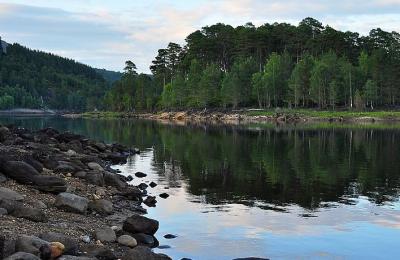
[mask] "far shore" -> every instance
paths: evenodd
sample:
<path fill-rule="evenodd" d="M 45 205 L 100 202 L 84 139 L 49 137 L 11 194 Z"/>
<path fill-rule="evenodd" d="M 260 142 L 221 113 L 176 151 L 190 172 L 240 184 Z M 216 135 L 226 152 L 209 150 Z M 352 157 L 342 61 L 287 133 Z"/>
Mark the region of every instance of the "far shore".
<path fill-rule="evenodd" d="M 182 111 L 164 111 L 152 113 L 128 112 L 112 112 L 108 111 L 100 112 L 91 112 L 72 114 L 64 114 L 63 116 L 69 118 L 132 118 L 168 121 L 185 122 L 204 122 L 230 124 L 263 123 L 299 123 L 332 122 L 355 123 L 394 122 L 400 122 L 400 111 L 342 111 L 302 110 L 294 110 L 290 109 L 274 110 L 243 109 L 241 110 L 220 111 L 216 110 L 202 110 L 194 111 L 190 110 Z"/>

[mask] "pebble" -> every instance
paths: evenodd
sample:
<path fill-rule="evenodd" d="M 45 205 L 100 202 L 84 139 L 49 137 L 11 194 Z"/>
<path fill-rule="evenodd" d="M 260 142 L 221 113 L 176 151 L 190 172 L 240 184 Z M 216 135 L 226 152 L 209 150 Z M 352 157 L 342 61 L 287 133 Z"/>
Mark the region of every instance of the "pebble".
<path fill-rule="evenodd" d="M 119 239 L 117 240 L 119 244 L 124 245 L 129 247 L 133 247 L 137 246 L 137 242 L 136 239 L 128 235 L 123 235 L 117 238 Z"/>
<path fill-rule="evenodd" d="M 91 241 L 90 237 L 87 235 L 83 236 L 81 236 L 81 240 L 86 243 L 90 243 Z"/>
<path fill-rule="evenodd" d="M 164 199 L 168 198 L 169 196 L 170 195 L 166 193 L 162 193 L 158 196 Z"/>

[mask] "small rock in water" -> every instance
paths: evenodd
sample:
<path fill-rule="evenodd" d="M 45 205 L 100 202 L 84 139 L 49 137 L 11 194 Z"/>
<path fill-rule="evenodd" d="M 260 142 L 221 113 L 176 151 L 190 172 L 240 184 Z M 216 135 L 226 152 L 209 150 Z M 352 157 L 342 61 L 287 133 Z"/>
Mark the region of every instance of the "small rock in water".
<path fill-rule="evenodd" d="M 171 234 L 168 234 L 164 235 L 164 238 L 169 239 L 173 239 L 177 237 L 176 235 Z"/>
<path fill-rule="evenodd" d="M 147 196 L 147 198 L 142 202 L 149 207 L 155 207 L 155 206 L 157 202 L 156 197 L 154 196 Z"/>
<path fill-rule="evenodd" d="M 123 235 L 119 237 L 117 241 L 118 241 L 119 244 L 124 245 L 129 247 L 133 247 L 137 246 L 137 242 L 136 239 L 128 235 Z"/>
<path fill-rule="evenodd" d="M 162 193 L 158 196 L 164 199 L 168 198 L 169 196 L 170 195 L 166 193 Z"/>
<path fill-rule="evenodd" d="M 152 181 L 153 182 L 150 182 L 149 186 L 152 188 L 156 187 L 158 185 L 156 183 Z"/>
<path fill-rule="evenodd" d="M 148 185 L 145 183 L 140 183 L 138 186 L 139 189 L 143 190 L 147 189 Z"/>
<path fill-rule="evenodd" d="M 129 175 L 130 176 L 127 176 L 126 180 L 129 182 L 133 180 L 134 179 L 133 176 Z"/>
<path fill-rule="evenodd" d="M 90 243 L 91 241 L 90 237 L 87 235 L 83 236 L 81 236 L 81 240 L 86 243 Z"/>
<path fill-rule="evenodd" d="M 168 249 L 172 247 L 168 245 L 167 245 L 161 245 L 156 248 L 161 249 Z"/>
<path fill-rule="evenodd" d="M 135 175 L 136 177 L 141 178 L 145 177 L 148 175 L 142 172 L 136 172 Z"/>

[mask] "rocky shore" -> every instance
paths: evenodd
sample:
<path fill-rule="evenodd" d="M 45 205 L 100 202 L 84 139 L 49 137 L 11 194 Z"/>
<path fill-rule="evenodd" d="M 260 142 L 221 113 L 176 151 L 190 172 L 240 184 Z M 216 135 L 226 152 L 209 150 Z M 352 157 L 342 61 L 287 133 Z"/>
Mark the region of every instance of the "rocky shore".
<path fill-rule="evenodd" d="M 17 260 L 51 259 L 70 260 L 109 259 L 171 259 L 167 256 L 155 253 L 150 249 L 159 246 L 155 236 L 160 222 L 143 216 L 147 210 L 142 206 L 142 202 L 153 207 L 157 201 L 155 197 L 147 196 L 146 189 L 150 189 L 157 184 L 134 186 L 127 184 L 134 176 L 124 177 L 109 166 L 126 162 L 128 156 L 139 151 L 117 144 L 107 144 L 88 139 L 83 136 L 67 132 L 61 133 L 51 127 L 37 131 L 32 131 L 12 126 L 0 126 L 0 259 Z"/>
<path fill-rule="evenodd" d="M 69 118 L 127 118 L 147 119 L 161 121 L 169 121 L 177 123 L 184 123 L 188 122 L 193 123 L 221 124 L 236 125 L 241 124 L 260 123 L 293 124 L 301 123 L 328 122 L 351 123 L 366 123 L 383 122 L 387 123 L 396 122 L 400 122 L 400 116 L 396 115 L 397 116 L 374 116 L 373 114 L 369 115 L 368 112 L 364 115 L 360 114 L 349 114 L 343 111 L 343 116 L 333 116 L 326 114 L 322 114 L 315 116 L 305 115 L 301 113 L 280 111 L 273 112 L 262 115 L 253 115 L 250 113 L 254 112 L 257 114 L 257 110 L 220 110 L 198 110 L 176 111 L 167 111 L 155 113 L 116 112 L 90 112 L 82 114 L 65 114 L 62 116 Z"/>

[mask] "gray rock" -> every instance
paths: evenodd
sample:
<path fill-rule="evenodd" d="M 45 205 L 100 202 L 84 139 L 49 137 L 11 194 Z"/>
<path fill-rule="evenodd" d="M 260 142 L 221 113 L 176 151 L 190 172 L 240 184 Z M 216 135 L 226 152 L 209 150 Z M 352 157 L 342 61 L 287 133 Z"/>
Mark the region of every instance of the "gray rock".
<path fill-rule="evenodd" d="M 73 156 L 77 155 L 76 151 L 69 149 L 65 154 L 69 156 Z"/>
<path fill-rule="evenodd" d="M 17 242 L 13 239 L 10 239 L 9 235 L 7 233 L 3 233 L 5 234 L 0 235 L 0 259 L 3 259 L 15 253 L 15 242 Z"/>
<path fill-rule="evenodd" d="M 0 174 L 0 183 L 2 183 L 7 181 L 7 177 L 5 176 L 1 173 Z"/>
<path fill-rule="evenodd" d="M 7 215 L 8 213 L 7 209 L 3 208 L 0 208 L 0 216 Z"/>
<path fill-rule="evenodd" d="M 36 160 L 31 157 L 29 157 L 24 160 L 24 161 L 30 165 L 38 171 L 39 173 L 43 171 L 43 164 Z"/>
<path fill-rule="evenodd" d="M 41 191 L 53 193 L 58 193 L 65 192 L 67 189 L 67 184 L 65 180 L 57 176 L 49 176 L 39 175 L 33 177 L 33 183 L 34 181 L 35 188 Z"/>
<path fill-rule="evenodd" d="M 153 246 L 155 244 L 155 240 L 153 236 L 141 233 L 136 233 L 138 234 L 132 234 L 132 238 L 133 236 L 139 244 L 141 244 L 149 246 Z"/>
<path fill-rule="evenodd" d="M 74 172 L 74 177 L 79 178 L 85 178 L 87 174 L 85 171 L 79 171 L 75 173 Z"/>
<path fill-rule="evenodd" d="M 100 260 L 112 260 L 117 259 L 117 258 L 113 251 L 110 249 L 106 247 L 98 245 L 88 244 L 82 245 L 81 250 L 81 251 L 85 252 L 85 256 L 88 257 L 95 257 Z"/>
<path fill-rule="evenodd" d="M 10 189 L 4 187 L 0 187 L 0 199 L 5 199 L 15 201 L 21 201 L 25 198 L 22 195 Z"/>
<path fill-rule="evenodd" d="M 159 222 L 156 220 L 151 219 L 143 216 L 137 215 L 131 215 L 133 216 L 129 217 L 124 221 L 123 226 L 123 230 L 134 234 L 135 233 L 143 233 L 151 235 L 154 235 L 157 231 L 159 227 Z"/>
<path fill-rule="evenodd" d="M 117 189 L 121 191 L 125 190 L 128 185 L 127 183 L 122 181 L 117 174 L 111 173 L 106 171 L 102 174 L 104 174 L 104 180 L 106 185 L 116 187 Z"/>
<path fill-rule="evenodd" d="M 0 126 L 0 142 L 2 142 L 6 140 L 10 135 L 11 134 L 9 129 L 6 127 L 2 126 L 1 128 Z"/>
<path fill-rule="evenodd" d="M 130 247 L 134 247 L 137 246 L 137 242 L 136 239 L 131 236 L 127 235 L 123 235 L 117 238 L 119 239 L 117 240 L 119 244 Z"/>
<path fill-rule="evenodd" d="M 68 255 L 64 255 L 60 257 L 56 260 L 97 260 L 97 258 L 93 257 L 76 256 Z"/>
<path fill-rule="evenodd" d="M 37 222 L 46 222 L 47 218 L 45 214 L 39 209 L 24 206 L 21 202 L 3 199 L 0 199 L 0 208 L 4 208 L 9 212 L 7 213 L 15 217 L 28 219 L 29 220 Z"/>
<path fill-rule="evenodd" d="M 39 200 L 35 200 L 30 203 L 30 205 L 34 208 L 40 209 L 44 210 L 42 209 L 46 209 L 48 208 L 46 204 Z"/>
<path fill-rule="evenodd" d="M 141 178 L 145 177 L 148 175 L 142 172 L 136 172 L 135 175 L 136 177 Z"/>
<path fill-rule="evenodd" d="M 88 166 L 91 170 L 100 171 L 104 171 L 104 168 L 102 166 L 95 162 L 90 162 L 87 164 Z"/>
<path fill-rule="evenodd" d="M 139 259 L 154 260 L 167 260 L 171 259 L 171 258 L 163 254 L 157 254 L 151 251 L 151 249 L 147 247 L 142 246 L 138 246 L 126 252 L 126 254 L 120 259 L 125 260 L 135 260 Z"/>
<path fill-rule="evenodd" d="M 33 236 L 21 235 L 16 241 L 15 248 L 17 252 L 23 252 L 30 253 L 34 255 L 39 255 L 40 251 L 39 250 L 41 246 L 50 244 L 50 243 L 35 236 Z"/>
<path fill-rule="evenodd" d="M 101 241 L 102 242 L 115 242 L 116 240 L 116 235 L 114 230 L 109 227 L 104 227 L 100 229 L 98 229 L 95 231 L 95 235 L 96 239 Z"/>
<path fill-rule="evenodd" d="M 86 243 L 90 243 L 91 240 L 89 236 L 87 235 L 84 236 L 83 237 L 82 235 L 81 240 Z"/>
<path fill-rule="evenodd" d="M 8 161 L 3 164 L 2 163 L 1 169 L 4 174 L 20 183 L 27 184 L 32 184 L 34 176 L 35 176 L 39 175 L 38 171 L 30 165 L 25 162 L 21 161 Z"/>
<path fill-rule="evenodd" d="M 93 201 L 92 200 L 89 204 L 89 209 L 90 209 L 99 213 L 103 215 L 111 215 L 113 212 L 113 206 L 112 202 L 107 200 L 101 199 Z"/>
<path fill-rule="evenodd" d="M 88 172 L 84 178 L 87 182 L 98 186 L 104 186 L 104 178 L 102 173 L 100 172 Z"/>
<path fill-rule="evenodd" d="M 69 236 L 60 233 L 52 232 L 48 232 L 40 235 L 39 237 L 44 240 L 50 242 L 58 242 L 62 243 L 65 247 L 64 254 L 75 255 L 77 255 L 79 251 L 78 243 L 79 242 Z"/>
<path fill-rule="evenodd" d="M 89 201 L 85 198 L 74 194 L 63 192 L 65 193 L 61 193 L 56 197 L 55 206 L 66 211 L 82 214 L 86 214 L 88 206 Z"/>
<path fill-rule="evenodd" d="M 40 260 L 40 258 L 32 254 L 23 252 L 18 252 L 4 259 L 5 260 Z"/>

